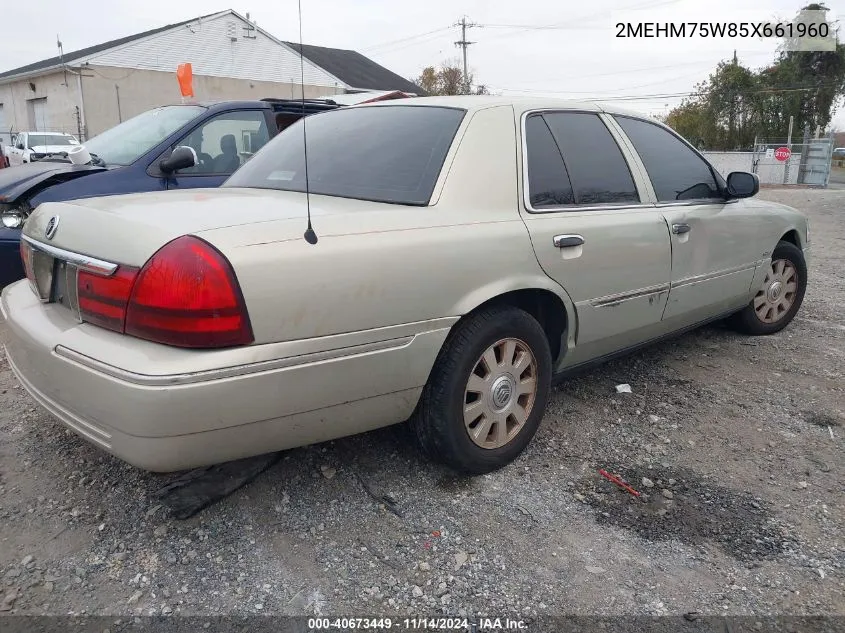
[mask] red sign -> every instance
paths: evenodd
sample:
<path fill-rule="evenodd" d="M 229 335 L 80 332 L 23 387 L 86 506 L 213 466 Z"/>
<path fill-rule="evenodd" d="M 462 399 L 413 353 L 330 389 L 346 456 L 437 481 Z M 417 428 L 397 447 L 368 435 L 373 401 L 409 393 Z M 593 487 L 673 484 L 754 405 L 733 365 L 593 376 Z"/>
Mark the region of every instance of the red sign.
<path fill-rule="evenodd" d="M 779 161 L 783 162 L 789 159 L 791 155 L 791 150 L 787 147 L 781 147 L 776 149 L 774 153 L 774 157 Z"/>

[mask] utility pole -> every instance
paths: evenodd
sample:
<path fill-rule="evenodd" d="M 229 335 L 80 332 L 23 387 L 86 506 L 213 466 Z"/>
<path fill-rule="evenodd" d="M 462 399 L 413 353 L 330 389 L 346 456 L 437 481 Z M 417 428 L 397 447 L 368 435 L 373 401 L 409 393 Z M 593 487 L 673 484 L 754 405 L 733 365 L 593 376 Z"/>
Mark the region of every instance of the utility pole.
<path fill-rule="evenodd" d="M 463 66 L 463 74 L 464 92 L 469 95 L 470 85 L 468 74 L 467 55 L 467 50 L 468 46 L 476 42 L 467 41 L 466 36 L 467 29 L 479 26 L 477 23 L 467 22 L 466 16 L 463 16 L 460 22 L 456 23 L 454 26 L 461 26 L 461 40 L 455 42 L 455 46 L 462 48 Z"/>

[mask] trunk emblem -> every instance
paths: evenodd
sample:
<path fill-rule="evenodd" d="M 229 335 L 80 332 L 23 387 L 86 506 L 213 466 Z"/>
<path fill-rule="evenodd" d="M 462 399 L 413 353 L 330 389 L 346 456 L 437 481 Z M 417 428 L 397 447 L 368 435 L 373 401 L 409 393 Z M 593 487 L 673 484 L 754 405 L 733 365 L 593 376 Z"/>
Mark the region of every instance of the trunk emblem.
<path fill-rule="evenodd" d="M 57 231 L 59 225 L 60 217 L 57 215 L 50 218 L 45 229 L 45 236 L 49 241 L 53 238 Z"/>

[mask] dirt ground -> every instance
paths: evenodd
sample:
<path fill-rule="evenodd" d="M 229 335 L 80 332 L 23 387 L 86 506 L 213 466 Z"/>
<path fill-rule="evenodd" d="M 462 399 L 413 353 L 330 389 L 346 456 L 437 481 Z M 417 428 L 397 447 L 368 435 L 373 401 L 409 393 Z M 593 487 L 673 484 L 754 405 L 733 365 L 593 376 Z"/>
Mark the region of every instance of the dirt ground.
<path fill-rule="evenodd" d="M 474 614 L 558 615 L 565 614 L 845 614 L 845 307 L 845 190 L 765 190 L 760 196 L 793 205 L 810 215 L 813 246 L 810 287 L 795 323 L 780 334 L 764 338 L 743 338 L 716 324 L 604 367 L 557 387 L 540 431 L 526 453 L 508 469 L 467 480 L 423 460 L 404 439 L 401 426 L 290 452 L 250 484 L 189 520 L 175 520 L 155 493 L 177 476 L 142 473 L 104 454 L 61 428 L 19 388 L 4 358 L 0 362 L 0 611 L 22 614 Z M 601 468 L 620 475 L 648 497 L 638 501 L 598 475 Z M 616 393 L 618 383 L 630 383 L 632 394 Z"/>

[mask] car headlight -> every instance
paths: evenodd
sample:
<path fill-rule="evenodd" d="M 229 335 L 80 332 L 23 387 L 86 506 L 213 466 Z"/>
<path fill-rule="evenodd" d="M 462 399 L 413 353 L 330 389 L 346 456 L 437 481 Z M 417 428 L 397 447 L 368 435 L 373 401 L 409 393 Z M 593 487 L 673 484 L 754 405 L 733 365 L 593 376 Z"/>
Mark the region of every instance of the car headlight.
<path fill-rule="evenodd" d="M 2 215 L 2 223 L 4 227 L 9 228 L 19 228 L 23 226 L 25 220 L 24 215 L 18 212 L 4 212 Z"/>

